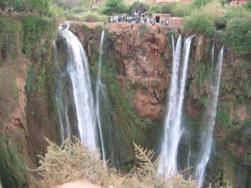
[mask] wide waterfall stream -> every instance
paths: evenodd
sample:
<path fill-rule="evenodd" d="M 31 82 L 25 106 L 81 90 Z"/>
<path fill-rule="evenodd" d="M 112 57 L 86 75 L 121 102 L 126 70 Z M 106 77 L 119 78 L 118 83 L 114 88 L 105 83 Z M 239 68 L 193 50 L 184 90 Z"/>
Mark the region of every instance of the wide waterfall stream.
<path fill-rule="evenodd" d="M 161 156 L 160 162 L 158 168 L 158 173 L 166 178 L 177 173 L 177 156 L 179 143 L 182 133 L 181 123 L 183 103 L 184 101 L 184 96 L 188 66 L 189 55 L 190 51 L 190 47 L 193 36 L 191 36 L 185 39 L 184 48 L 183 53 L 182 66 L 180 65 L 181 53 L 181 35 L 180 35 L 177 42 L 176 47 L 174 51 L 173 58 L 173 65 L 172 72 L 171 83 L 169 91 L 168 108 L 165 120 L 164 138 L 162 143 Z M 181 74 L 179 79 L 179 69 L 181 69 Z"/>
<path fill-rule="evenodd" d="M 60 32 L 61 36 L 65 39 L 68 51 L 68 58 L 67 63 L 66 74 L 69 74 L 72 86 L 74 102 L 76 111 L 77 123 L 79 136 L 81 141 L 85 144 L 90 151 L 95 151 L 98 149 L 96 133 L 96 122 L 94 106 L 94 102 L 92 90 L 90 77 L 88 60 L 85 52 L 81 44 L 76 36 L 70 31 L 66 28 L 60 28 Z M 63 117 L 68 115 L 62 114 Z"/>
<path fill-rule="evenodd" d="M 217 67 L 213 78 L 212 89 L 212 95 L 210 96 L 210 100 L 207 107 L 205 116 L 204 120 L 205 124 L 205 127 L 201 135 L 201 153 L 200 151 L 201 156 L 196 167 L 195 177 L 198 179 L 199 183 L 199 187 L 202 187 L 204 179 L 206 167 L 209 160 L 212 146 L 213 142 L 213 132 L 214 128 L 217 109 L 219 92 L 220 92 L 220 88 L 221 76 L 223 59 L 224 51 L 224 47 L 222 47 L 219 54 Z"/>

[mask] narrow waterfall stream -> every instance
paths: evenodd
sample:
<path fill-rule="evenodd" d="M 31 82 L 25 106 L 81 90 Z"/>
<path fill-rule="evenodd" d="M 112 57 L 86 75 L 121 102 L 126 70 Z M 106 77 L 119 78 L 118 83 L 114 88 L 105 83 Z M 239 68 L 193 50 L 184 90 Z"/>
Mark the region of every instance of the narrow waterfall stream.
<path fill-rule="evenodd" d="M 99 50 L 99 54 L 98 69 L 97 77 L 96 82 L 96 103 L 95 108 L 96 112 L 96 116 L 99 132 L 99 134 L 101 142 L 101 148 L 102 154 L 103 166 L 105 167 L 106 165 L 105 160 L 106 162 L 106 158 L 104 144 L 102 129 L 100 113 L 100 91 L 101 93 L 103 89 L 102 88 L 101 76 L 102 60 L 103 51 L 104 33 L 104 29 L 101 34 Z"/>
<path fill-rule="evenodd" d="M 213 43 L 211 51 L 211 61 L 212 65 L 214 65 L 214 61 L 215 57 L 214 59 L 215 55 L 215 45 Z"/>
<path fill-rule="evenodd" d="M 186 81 L 188 66 L 189 55 L 190 51 L 190 47 L 193 36 L 191 36 L 185 39 L 184 47 L 183 51 L 182 68 L 180 64 L 181 54 L 181 35 L 180 35 L 177 42 L 176 47 L 173 51 L 173 63 L 172 72 L 171 83 L 169 91 L 168 107 L 167 112 L 165 119 L 164 130 L 164 137 L 163 141 L 160 155 L 161 157 L 160 162 L 158 168 L 158 173 L 166 179 L 177 172 L 177 157 L 179 142 L 182 134 L 181 121 L 183 105 L 185 92 Z M 181 72 L 180 79 L 179 78 L 179 68 Z M 174 49 L 174 42 L 172 42 L 173 48 Z"/>
<path fill-rule="evenodd" d="M 206 123 L 205 128 L 201 135 L 201 142 L 202 144 L 200 150 L 201 148 L 201 154 L 202 154 L 196 166 L 195 177 L 199 182 L 199 183 L 198 187 L 202 187 L 204 179 L 206 167 L 209 160 L 212 146 L 213 142 L 213 132 L 215 124 L 216 113 L 217 111 L 218 99 L 220 88 L 221 76 L 223 60 L 224 50 L 224 46 L 223 46 L 220 51 L 219 57 L 218 58 L 218 62 L 213 80 L 212 89 L 212 94 L 209 101 L 206 111 L 206 114 L 204 122 Z"/>
<path fill-rule="evenodd" d="M 59 78 L 57 83 L 56 92 L 56 100 L 58 116 L 59 120 L 59 125 L 60 139 L 61 145 L 66 138 L 71 136 L 71 128 L 68 116 L 68 103 L 69 103 L 68 99 L 64 96 L 63 95 L 64 91 L 63 84 L 64 80 L 67 75 L 67 71 L 62 72 L 58 63 L 57 54 L 57 47 L 55 41 L 53 42 L 54 52 L 54 58 L 55 66 L 59 75 Z"/>
<path fill-rule="evenodd" d="M 97 141 L 96 136 L 96 120 L 95 116 L 93 95 L 91 85 L 88 61 L 86 54 L 80 42 L 76 36 L 70 31 L 66 28 L 59 28 L 61 36 L 65 39 L 67 47 L 68 55 L 66 74 L 68 74 L 70 78 L 72 86 L 74 102 L 76 111 L 77 124 L 79 133 L 80 139 L 86 146 L 90 151 L 94 151 L 98 149 Z M 65 114 L 58 113 L 67 118 L 67 112 L 65 109 Z"/>

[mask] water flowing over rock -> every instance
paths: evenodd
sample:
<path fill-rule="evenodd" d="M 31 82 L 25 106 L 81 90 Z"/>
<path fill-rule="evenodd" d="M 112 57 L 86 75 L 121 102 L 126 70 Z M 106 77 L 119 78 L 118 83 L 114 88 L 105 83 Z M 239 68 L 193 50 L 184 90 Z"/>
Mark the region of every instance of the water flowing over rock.
<path fill-rule="evenodd" d="M 106 166 L 105 161 L 106 161 L 106 157 L 105 152 L 104 143 L 102 129 L 100 114 L 100 93 L 102 89 L 101 75 L 102 61 L 103 49 L 104 37 L 105 33 L 106 32 L 102 31 L 100 40 L 99 53 L 98 70 L 98 72 L 96 82 L 96 104 L 95 108 L 96 112 L 96 116 L 99 132 L 99 133 L 101 144 L 102 158 L 104 167 Z"/>
<path fill-rule="evenodd" d="M 181 121 L 185 90 L 187 73 L 188 67 L 188 63 L 191 43 L 193 36 L 187 37 L 184 44 L 183 57 L 183 62 L 182 66 L 180 65 L 181 49 L 181 35 L 180 35 L 177 42 L 176 46 L 175 51 L 173 49 L 173 63 L 171 83 L 169 93 L 168 108 L 165 120 L 164 138 L 162 143 L 161 156 L 160 162 L 158 168 L 158 173 L 166 178 L 176 173 L 177 173 L 177 157 L 179 142 L 182 134 Z M 179 68 L 182 68 L 180 79 L 179 78 Z M 173 46 L 174 49 L 174 42 L 172 42 Z"/>
<path fill-rule="evenodd" d="M 211 51 L 211 60 L 213 66 L 214 64 L 215 50 L 215 45 L 213 43 Z"/>
<path fill-rule="evenodd" d="M 206 122 L 206 126 L 201 135 L 201 144 L 202 142 L 201 149 L 201 157 L 200 157 L 196 167 L 195 177 L 199 182 L 199 187 L 202 187 L 204 179 L 206 167 L 209 160 L 212 146 L 213 142 L 213 132 L 215 124 L 216 112 L 217 112 L 218 98 L 220 90 L 221 75 L 224 51 L 224 47 L 222 47 L 220 52 L 215 74 L 214 77 L 212 89 L 212 95 L 209 102 L 207 107 L 206 114 L 204 122 Z"/>
<path fill-rule="evenodd" d="M 61 36 L 65 39 L 68 51 L 68 57 L 66 73 L 69 75 L 71 81 L 73 93 L 74 102 L 76 111 L 77 122 L 79 135 L 82 142 L 87 146 L 90 151 L 94 151 L 98 149 L 96 137 L 96 122 L 94 108 L 94 103 L 89 71 L 88 60 L 85 52 L 81 44 L 76 36 L 70 31 L 66 28 L 59 28 Z M 61 115 L 67 117 L 67 115 L 63 114 Z"/>

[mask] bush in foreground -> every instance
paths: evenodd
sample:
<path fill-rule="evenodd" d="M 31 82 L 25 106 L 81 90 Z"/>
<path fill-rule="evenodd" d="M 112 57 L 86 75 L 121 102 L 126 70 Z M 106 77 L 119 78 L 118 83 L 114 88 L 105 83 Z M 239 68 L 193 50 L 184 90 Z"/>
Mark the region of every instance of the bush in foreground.
<path fill-rule="evenodd" d="M 82 144 L 78 139 L 74 139 L 72 143 L 69 139 L 64 142 L 62 146 L 58 146 L 50 141 L 45 157 L 41 157 L 40 166 L 34 171 L 40 176 L 36 183 L 38 187 L 54 187 L 57 185 L 63 184 L 67 182 L 79 180 L 87 180 L 94 184 L 106 187 L 112 186 L 118 188 L 146 188 L 161 187 L 165 188 L 172 187 L 183 187 L 190 188 L 196 187 L 197 183 L 191 179 L 185 180 L 182 175 L 177 175 L 170 178 L 167 182 L 157 176 L 156 167 L 158 161 L 153 161 L 153 151 L 148 151 L 134 144 L 135 150 L 135 155 L 137 159 L 136 166 L 129 174 L 123 175 L 111 168 L 104 168 L 101 160 L 98 159 L 98 153 L 90 153 Z"/>

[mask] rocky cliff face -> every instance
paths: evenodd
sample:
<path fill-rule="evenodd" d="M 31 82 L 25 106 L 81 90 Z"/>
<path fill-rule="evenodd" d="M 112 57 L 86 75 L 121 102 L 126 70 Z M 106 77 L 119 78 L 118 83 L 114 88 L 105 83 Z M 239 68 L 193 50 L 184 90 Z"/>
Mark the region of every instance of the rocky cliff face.
<path fill-rule="evenodd" d="M 88 55 L 92 77 L 95 79 L 97 67 L 99 43 L 100 36 L 102 29 L 106 30 L 104 49 L 102 73 L 102 80 L 108 89 L 109 105 L 102 109 L 106 114 L 104 126 L 106 151 L 114 165 L 129 171 L 134 159 L 132 141 L 153 148 L 158 152 L 158 147 L 160 143 L 162 127 L 172 66 L 172 49 L 169 29 L 165 27 L 149 27 L 124 23 L 113 24 L 106 26 L 100 23 L 72 23 L 71 30 L 78 36 Z M 56 77 L 53 59 L 53 49 L 50 37 L 41 35 L 45 40 L 37 41 L 33 44 L 36 48 L 27 45 L 19 46 L 18 59 L 26 60 L 21 63 L 13 66 L 8 55 L 13 52 L 9 48 L 9 54 L 5 49 L 5 45 L 1 46 L 2 36 L 0 34 L 0 83 L 8 83 L 0 87 L 0 123 L 5 126 L 2 132 L 10 132 L 16 138 L 11 141 L 5 135 L 0 143 L 0 148 L 4 148 L 8 152 L 0 154 L 1 161 L 17 156 L 27 162 L 31 159 L 34 165 L 38 163 L 37 154 L 44 154 L 46 147 L 45 137 L 57 142 L 57 116 L 54 98 Z M 242 177 L 250 172 L 250 125 L 251 110 L 250 105 L 250 68 L 249 57 L 236 57 L 226 49 L 222 78 L 221 91 L 217 116 L 217 122 L 214 134 L 217 142 L 216 151 L 213 155 L 214 166 L 220 177 L 233 182 L 249 181 L 237 179 L 236 168 Z M 208 101 L 210 78 L 212 71 L 210 52 L 213 40 L 203 36 L 196 36 L 192 44 L 184 110 L 185 117 L 192 130 L 199 132 L 202 125 L 202 116 Z M 23 160 L 15 162 L 9 161 L 7 166 L 11 173 L 16 171 L 20 174 L 26 174 L 23 170 Z M 22 51 L 26 51 L 26 48 L 32 49 L 29 60 L 25 59 Z M 61 61 L 65 63 L 65 50 L 59 48 Z M 14 67 L 20 68 L 24 74 L 18 74 L 14 71 L 6 72 Z M 20 178 L 23 184 L 27 183 L 26 176 L 16 176 L 13 181 Z M 222 46 L 215 39 L 216 51 Z M 23 33 L 27 36 L 37 33 L 30 33 L 28 29 Z M 18 146 L 18 150 L 11 147 L 11 145 Z M 11 109 L 5 108 L 6 103 Z M 238 161 L 239 166 L 233 164 Z M 11 76 L 6 82 L 7 76 Z M 22 24 L 17 21 L 17 25 Z M 24 96 L 24 86 L 26 92 Z M 194 145 L 198 144 L 195 140 Z"/>
<path fill-rule="evenodd" d="M 133 96 L 132 101 L 138 115 L 142 118 L 160 119 L 163 115 L 164 109 L 164 99 L 166 95 L 166 90 L 169 82 L 171 62 L 172 62 L 171 55 L 168 53 L 171 49 L 168 33 L 169 29 L 165 27 L 147 27 L 143 25 L 133 25 L 129 23 L 123 23 L 119 24 L 112 24 L 108 26 L 110 34 L 110 36 L 114 46 L 113 52 L 116 56 L 115 60 L 119 70 L 117 78 L 124 91 L 126 88 L 126 82 L 131 82 L 136 87 Z M 73 25 L 73 29 L 83 43 L 87 47 L 89 56 L 91 59 L 93 51 L 91 51 L 93 42 L 85 38 L 86 36 L 81 30 L 82 24 L 76 24 Z M 108 48 L 105 53 L 110 53 Z"/>
<path fill-rule="evenodd" d="M 103 78 L 106 82 L 115 108 L 121 108 L 115 113 L 118 120 L 118 127 L 126 132 L 125 139 L 128 140 L 133 139 L 137 142 L 147 143 L 151 146 L 155 145 L 148 142 L 148 139 L 159 137 L 162 128 L 161 124 L 166 106 L 166 99 L 169 86 L 169 80 L 171 75 L 172 59 L 172 47 L 168 28 L 155 26 L 156 27 L 147 27 L 143 25 L 132 25 L 128 23 L 119 23 L 105 26 L 106 33 Z M 217 140 L 229 153 L 225 153 L 221 159 L 216 159 L 222 162 L 221 173 L 226 174 L 234 174 L 236 168 L 231 168 L 223 162 L 227 157 L 224 156 L 232 156 L 232 162 L 239 159 L 245 167 L 250 149 L 247 144 L 250 137 L 248 125 L 250 122 L 250 93 L 249 89 L 250 81 L 248 57 L 236 57 L 226 48 L 224 60 L 222 78 L 221 91 L 218 108 L 215 132 L 215 136 Z M 203 114 L 206 108 L 210 91 L 210 83 L 213 67 L 217 62 L 218 52 L 222 44 L 205 36 L 196 36 L 192 44 L 184 110 L 184 114 L 186 119 L 192 126 L 193 131 L 198 133 L 202 126 Z M 103 25 L 93 25 L 78 23 L 74 23 L 71 29 L 80 39 L 87 50 L 93 74 L 95 74 L 98 50 L 98 41 Z M 128 110 L 137 116 L 133 116 L 135 121 L 123 122 L 123 118 L 121 114 L 125 114 L 125 118 L 131 118 L 131 116 L 126 115 Z M 216 47 L 215 61 L 213 66 L 211 59 L 211 47 L 214 42 Z M 129 110 L 126 105 L 116 106 L 119 102 L 115 98 L 126 99 L 130 107 Z M 112 95 L 114 87 L 111 80 L 116 80 L 119 88 L 116 95 Z M 236 183 L 238 178 L 231 176 L 227 178 Z M 195 141 L 195 145 L 199 143 Z"/>

